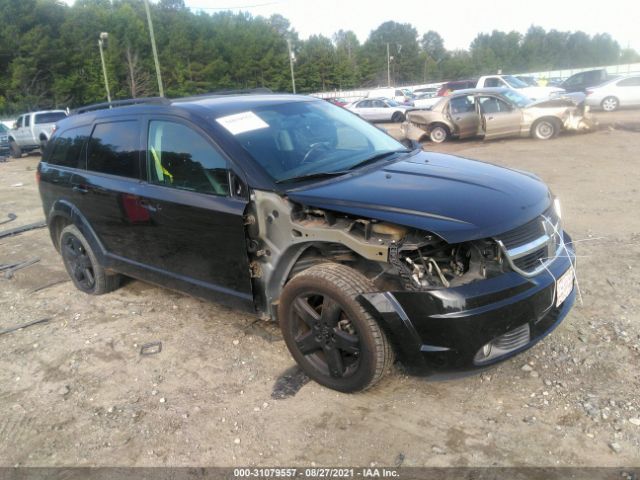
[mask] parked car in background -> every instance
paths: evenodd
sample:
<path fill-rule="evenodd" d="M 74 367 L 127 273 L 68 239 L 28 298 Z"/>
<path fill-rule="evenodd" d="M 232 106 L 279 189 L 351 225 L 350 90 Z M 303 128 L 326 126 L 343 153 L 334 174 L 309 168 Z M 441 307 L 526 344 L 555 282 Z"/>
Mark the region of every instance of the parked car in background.
<path fill-rule="evenodd" d="M 367 98 L 348 105 L 344 107 L 366 120 L 373 122 L 379 121 L 382 122 L 401 122 L 405 120 L 406 112 L 413 107 L 402 105 L 393 100 L 382 98 Z"/>
<path fill-rule="evenodd" d="M 483 136 L 486 140 L 506 137 L 527 136 L 542 140 L 548 140 L 558 135 L 563 129 L 580 130 L 588 130 L 591 126 L 582 109 L 576 106 L 571 100 L 562 98 L 534 101 L 512 89 L 505 88 L 462 90 L 444 98 L 430 110 L 416 110 L 407 113 L 407 120 L 401 127 L 406 138 L 419 141 L 426 137 L 435 143 L 440 143 L 452 137 L 463 139 L 468 137 Z"/>
<path fill-rule="evenodd" d="M 562 88 L 554 87 L 549 87 L 531 86 L 511 75 L 490 75 L 488 76 L 483 76 L 479 78 L 475 88 L 506 88 L 516 90 L 523 95 L 533 100 L 542 100 L 550 98 L 553 96 L 565 93 Z"/>
<path fill-rule="evenodd" d="M 18 117 L 12 130 L 10 129 L 9 138 L 11 153 L 14 158 L 20 158 L 22 154 L 39 149 L 43 151 L 54 129 L 56 123 L 66 117 L 67 113 L 62 110 L 52 110 L 48 111 L 41 111 L 24 114 Z"/>
<path fill-rule="evenodd" d="M 411 94 L 408 90 L 397 88 L 390 87 L 386 88 L 380 88 L 374 89 L 368 92 L 367 98 L 385 98 L 393 100 L 399 104 L 408 105 L 412 105 L 413 96 Z"/>
<path fill-rule="evenodd" d="M 452 81 L 444 83 L 439 89 L 436 95 L 439 97 L 446 96 L 455 91 L 464 89 L 475 88 L 477 81 L 476 79 L 471 79 L 469 80 L 464 80 Z"/>
<path fill-rule="evenodd" d="M 614 111 L 620 107 L 635 106 L 640 106 L 640 74 L 632 74 L 616 78 L 596 87 L 587 88 L 586 93 L 586 104 L 590 106 L 601 108 L 605 111 Z"/>
<path fill-rule="evenodd" d="M 416 89 L 412 92 L 418 99 L 418 97 L 427 98 L 436 96 L 440 88 L 441 87 L 423 87 L 421 88 Z"/>
<path fill-rule="evenodd" d="M 515 78 L 516 78 L 524 83 L 529 86 L 536 87 L 541 86 L 538 82 L 535 77 L 531 76 L 523 75 L 516 75 Z"/>
<path fill-rule="evenodd" d="M 430 108 L 438 102 L 442 98 L 431 94 L 427 94 L 423 95 L 419 95 L 414 98 L 413 103 L 414 107 L 419 109 Z"/>
<path fill-rule="evenodd" d="M 9 136 L 8 135 L 9 130 L 4 124 L 0 123 L 0 157 L 7 156 L 10 154 Z"/>
<path fill-rule="evenodd" d="M 604 83 L 611 78 L 607 73 L 606 69 L 597 69 L 577 73 L 571 76 L 561 83 L 559 86 L 568 92 L 586 92 L 587 88 L 599 85 Z"/>
<path fill-rule="evenodd" d="M 327 98 L 324 100 L 328 101 L 328 102 L 338 106 L 343 107 L 349 103 L 346 99 L 342 98 Z"/>
<path fill-rule="evenodd" d="M 84 294 L 100 295 L 117 289 L 124 275 L 242 309 L 264 320 L 278 320 L 285 344 L 305 374 L 326 387 L 347 393 L 373 387 L 391 368 L 396 357 L 413 372 L 426 374 L 478 371 L 525 351 L 551 332 L 569 312 L 575 300 L 574 275 L 575 254 L 570 236 L 563 230 L 560 202 L 537 176 L 485 163 L 406 146 L 351 113 L 311 96 L 242 93 L 185 99 L 148 99 L 138 106 L 116 101 L 115 108 L 92 106 L 62 121 L 38 167 L 38 185 L 50 236 L 75 287 Z M 215 366 L 215 333 L 211 331 L 212 355 L 206 362 Z"/>

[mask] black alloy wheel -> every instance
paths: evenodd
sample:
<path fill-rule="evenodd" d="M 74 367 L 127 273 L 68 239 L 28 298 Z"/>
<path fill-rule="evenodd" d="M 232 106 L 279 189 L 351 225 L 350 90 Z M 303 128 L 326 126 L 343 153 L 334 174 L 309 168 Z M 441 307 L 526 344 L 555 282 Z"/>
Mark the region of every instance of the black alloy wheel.
<path fill-rule="evenodd" d="M 290 352 L 305 373 L 320 384 L 339 391 L 352 392 L 367 389 L 379 381 L 393 363 L 393 352 L 384 332 L 375 320 L 357 300 L 361 293 L 376 291 L 374 287 L 364 275 L 344 265 L 332 263 L 323 263 L 302 271 L 287 283 L 280 297 L 278 316 L 285 341 Z"/>
<path fill-rule="evenodd" d="M 62 230 L 59 243 L 60 251 L 65 267 L 75 286 L 80 290 L 86 293 L 96 295 L 107 293 L 114 290 L 119 286 L 121 277 L 117 274 L 108 274 L 97 260 L 86 239 L 76 226 L 72 225 L 68 225 Z"/>

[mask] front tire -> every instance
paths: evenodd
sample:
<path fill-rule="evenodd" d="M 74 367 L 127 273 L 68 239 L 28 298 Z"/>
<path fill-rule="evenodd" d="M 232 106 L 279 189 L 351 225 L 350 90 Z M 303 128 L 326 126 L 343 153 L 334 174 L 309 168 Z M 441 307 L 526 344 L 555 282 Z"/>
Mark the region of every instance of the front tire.
<path fill-rule="evenodd" d="M 442 143 L 448 139 L 449 133 L 445 126 L 437 125 L 431 128 L 430 127 L 429 136 L 431 142 L 436 143 Z"/>
<path fill-rule="evenodd" d="M 560 124 L 558 120 L 550 118 L 543 118 L 535 122 L 532 127 L 531 133 L 534 138 L 540 140 L 548 140 L 558 135 L 560 131 Z"/>
<path fill-rule="evenodd" d="M 100 295 L 113 291 L 119 287 L 121 277 L 117 274 L 108 274 L 105 270 L 99 263 L 87 240 L 75 225 L 68 225 L 62 230 L 59 241 L 60 249 L 65 267 L 71 279 L 76 287 L 85 293 L 93 295 Z"/>
<path fill-rule="evenodd" d="M 324 263 L 302 271 L 286 284 L 281 295 L 278 310 L 279 321 L 287 347 L 304 372 L 312 379 L 326 387 L 343 392 L 353 392 L 365 390 L 376 384 L 390 368 L 393 362 L 393 351 L 385 334 L 376 321 L 356 300 L 360 294 L 375 291 L 374 287 L 368 279 L 358 272 L 341 264 Z"/>
<path fill-rule="evenodd" d="M 17 159 L 22 157 L 22 151 L 20 147 L 15 141 L 11 140 L 10 143 L 10 147 L 11 155 L 12 157 Z"/>
<path fill-rule="evenodd" d="M 604 111 L 611 112 L 617 110 L 619 107 L 619 101 L 616 97 L 610 96 L 605 98 L 601 101 L 601 106 Z"/>

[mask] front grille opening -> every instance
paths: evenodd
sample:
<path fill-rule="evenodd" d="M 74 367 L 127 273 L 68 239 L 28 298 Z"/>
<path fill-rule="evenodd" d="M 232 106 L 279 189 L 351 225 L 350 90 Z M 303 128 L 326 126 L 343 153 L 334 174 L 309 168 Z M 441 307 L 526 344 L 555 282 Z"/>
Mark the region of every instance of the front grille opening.
<path fill-rule="evenodd" d="M 542 247 L 535 251 L 524 256 L 514 260 L 515 265 L 522 270 L 527 271 L 531 271 L 541 266 L 542 262 L 546 262 L 547 251 L 546 247 Z"/>
<path fill-rule="evenodd" d="M 527 323 L 508 332 L 494 339 L 479 349 L 474 358 L 474 364 L 479 365 L 489 362 L 518 349 L 528 344 L 531 340 L 530 325 Z"/>

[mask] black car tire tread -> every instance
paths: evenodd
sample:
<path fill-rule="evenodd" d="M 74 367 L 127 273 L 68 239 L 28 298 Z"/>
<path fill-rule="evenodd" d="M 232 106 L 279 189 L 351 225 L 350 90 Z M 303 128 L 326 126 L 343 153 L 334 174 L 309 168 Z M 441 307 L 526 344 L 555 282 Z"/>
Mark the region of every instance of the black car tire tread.
<path fill-rule="evenodd" d="M 405 116 L 403 113 L 399 112 L 395 112 L 392 116 L 391 120 L 396 123 L 403 122 L 405 118 Z"/>
<path fill-rule="evenodd" d="M 64 262 L 67 271 L 74 284 L 77 288 L 85 293 L 93 295 L 102 295 L 114 291 L 121 285 L 121 274 L 109 274 L 98 261 L 94 253 L 85 237 L 75 225 L 68 225 L 61 231 L 60 236 L 59 245 L 63 245 L 63 238 L 66 234 L 70 234 L 74 236 L 81 242 L 91 261 L 95 280 L 95 284 L 92 290 L 87 290 L 80 287 L 76 282 L 66 262 Z"/>
<path fill-rule="evenodd" d="M 375 287 L 365 276 L 353 269 L 338 263 L 323 263 L 311 267 L 297 274 L 285 286 L 281 295 L 278 310 L 278 315 L 282 332 L 288 347 L 294 358 L 309 377 L 321 384 L 331 388 L 345 392 L 364 391 L 374 386 L 391 369 L 395 357 L 393 349 L 386 335 L 378 323 L 363 307 L 356 299 L 360 294 L 376 291 Z M 350 384 L 339 384 L 332 378 L 309 369 L 300 359 L 304 357 L 293 346 L 294 340 L 289 334 L 287 312 L 290 304 L 296 297 L 297 289 L 313 283 L 320 290 L 328 291 L 345 308 L 356 314 L 358 318 L 353 320 L 359 323 L 359 333 L 362 342 L 370 341 L 370 346 L 374 356 L 374 364 L 368 376 Z"/>

